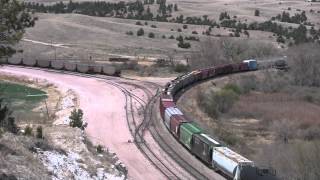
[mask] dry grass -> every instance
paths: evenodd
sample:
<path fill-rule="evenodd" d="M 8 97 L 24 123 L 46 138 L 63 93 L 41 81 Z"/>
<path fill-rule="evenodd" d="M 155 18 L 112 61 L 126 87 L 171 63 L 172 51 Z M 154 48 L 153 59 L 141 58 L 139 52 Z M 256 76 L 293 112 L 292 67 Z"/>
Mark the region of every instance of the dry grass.
<path fill-rule="evenodd" d="M 195 100 L 198 96 L 199 92 L 203 93 L 207 91 L 216 90 L 225 86 L 226 84 L 239 82 L 242 77 L 246 78 L 250 75 L 258 76 L 257 81 L 264 81 L 265 72 L 251 72 L 247 74 L 237 75 L 232 75 L 213 80 L 217 86 L 212 86 L 212 81 L 205 82 L 190 90 L 183 94 L 178 102 L 178 106 L 189 116 L 196 121 L 210 133 L 226 143 L 238 152 L 261 165 L 270 166 L 274 167 L 278 172 L 279 177 L 284 179 L 290 174 L 291 179 L 315 179 L 319 178 L 317 163 L 313 160 L 317 158 L 316 150 L 318 147 L 317 142 L 320 138 L 320 122 L 319 117 L 320 107 L 317 100 L 312 102 L 303 97 L 308 94 L 316 99 L 319 91 L 318 88 L 294 87 L 278 89 L 276 93 L 267 93 L 256 91 L 241 95 L 239 99 L 233 106 L 228 113 L 223 114 L 219 119 L 212 119 L 201 109 Z M 305 167 L 309 167 L 310 171 L 310 176 L 304 172 L 308 172 Z M 255 85 L 259 86 L 259 82 Z"/>
<path fill-rule="evenodd" d="M 251 94 L 241 96 L 240 98 L 231 109 L 229 113 L 235 117 L 248 117 L 262 119 L 268 123 L 272 123 L 273 120 L 287 119 L 294 122 L 299 126 L 311 125 L 315 125 L 320 124 L 319 115 L 320 110 L 320 106 L 301 100 L 297 97 L 282 93 L 263 94 L 261 93 L 249 93 Z"/>

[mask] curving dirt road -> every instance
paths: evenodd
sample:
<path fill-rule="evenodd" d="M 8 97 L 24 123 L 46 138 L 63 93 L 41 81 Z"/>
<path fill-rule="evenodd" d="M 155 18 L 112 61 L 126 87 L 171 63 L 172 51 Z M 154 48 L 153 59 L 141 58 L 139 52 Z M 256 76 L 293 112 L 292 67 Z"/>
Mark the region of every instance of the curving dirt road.
<path fill-rule="evenodd" d="M 146 158 L 133 143 L 129 143 L 128 140 L 132 141 L 132 137 L 129 131 L 126 119 L 125 104 L 125 97 L 121 91 L 113 86 L 106 83 L 100 80 L 92 78 L 82 77 L 66 74 L 60 74 L 43 70 L 19 68 L 20 67 L 9 67 L 5 66 L 0 69 L 0 73 L 10 74 L 16 76 L 45 80 L 56 85 L 61 91 L 67 91 L 69 88 L 76 92 L 80 103 L 80 107 L 84 112 L 84 117 L 88 124 L 86 131 L 92 141 L 103 145 L 112 151 L 116 153 L 119 158 L 127 167 L 130 179 L 166 179 Z M 142 98 L 146 98 L 146 95 L 140 90 L 137 95 Z M 134 90 L 134 88 L 130 86 L 128 89 Z"/>

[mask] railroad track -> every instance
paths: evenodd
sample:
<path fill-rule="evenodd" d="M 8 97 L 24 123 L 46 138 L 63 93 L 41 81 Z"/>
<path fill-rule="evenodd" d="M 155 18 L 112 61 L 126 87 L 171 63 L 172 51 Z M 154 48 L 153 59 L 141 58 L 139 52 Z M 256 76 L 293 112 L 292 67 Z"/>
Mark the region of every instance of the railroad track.
<path fill-rule="evenodd" d="M 209 177 L 208 177 L 195 168 L 176 152 L 176 150 L 174 149 L 168 144 L 160 131 L 159 125 L 157 125 L 157 123 L 159 124 L 159 122 L 154 122 L 159 120 L 153 113 L 152 114 L 156 101 L 152 103 L 149 108 L 151 110 L 150 113 L 150 117 L 153 124 L 152 126 L 149 126 L 149 131 L 153 137 L 154 139 L 164 151 L 182 167 L 182 168 L 196 179 L 207 180 L 211 178 Z M 161 124 L 162 122 L 162 121 L 160 122 Z"/>
<path fill-rule="evenodd" d="M 156 126 L 154 121 L 160 120 L 157 118 L 155 118 L 153 113 L 154 105 L 155 104 L 159 94 L 158 92 L 154 95 L 150 90 L 140 85 L 135 84 L 128 82 L 123 82 L 120 78 L 116 77 L 108 77 L 97 75 L 83 74 L 79 73 L 60 70 L 53 70 L 34 67 L 22 67 L 24 68 L 35 69 L 58 73 L 68 74 L 83 77 L 94 78 L 103 81 L 103 82 L 115 87 L 123 93 L 125 97 L 126 107 L 125 106 L 127 123 L 130 132 L 134 140 L 133 142 L 150 162 L 165 176 L 169 179 L 182 179 L 181 177 L 168 167 L 167 167 L 165 162 L 156 154 L 144 139 L 144 132 L 148 129 L 154 139 L 159 145 L 163 151 L 164 151 L 174 160 L 187 172 L 196 179 L 210 179 L 202 174 L 179 155 L 164 139 L 159 131 L 159 128 Z M 124 84 L 128 85 L 133 86 L 142 90 L 147 94 L 149 101 L 147 102 L 141 98 L 130 92 L 119 84 Z M 138 124 L 135 118 L 135 112 L 133 104 L 133 100 L 139 103 L 144 113 L 143 121 Z M 159 85 L 151 82 L 147 82 L 128 78 L 124 78 L 122 79 L 139 81 L 159 88 Z M 151 122 L 153 126 L 149 126 Z M 9 65 L 7 66 L 16 67 Z M 117 82 L 110 82 L 115 81 Z"/>
<path fill-rule="evenodd" d="M 145 141 L 143 137 L 144 131 L 148 120 L 145 111 L 146 111 L 145 107 L 149 104 L 139 97 L 132 93 L 127 90 L 127 89 L 120 85 L 122 83 L 132 85 L 132 83 L 121 82 L 120 78 L 114 77 L 108 77 L 95 75 L 83 74 L 75 72 L 71 72 L 60 70 L 53 70 L 34 67 L 24 67 L 22 68 L 35 69 L 42 70 L 50 72 L 68 74 L 82 77 L 93 78 L 103 81 L 103 82 L 115 87 L 121 91 L 125 95 L 126 107 L 125 106 L 126 112 L 126 117 L 129 130 L 131 134 L 134 138 L 134 142 L 139 149 L 152 164 L 165 176 L 169 179 L 176 180 L 174 179 L 180 180 L 181 178 L 173 171 L 169 168 L 166 165 L 163 161 L 152 149 Z M 134 100 L 140 104 L 143 109 L 144 113 L 144 117 L 142 122 L 138 126 L 134 114 L 135 111 L 133 105 Z M 152 92 L 145 88 L 141 86 L 135 85 L 144 91 L 150 97 Z M 116 82 L 110 82 L 110 80 L 115 81 L 113 80 L 117 80 L 120 82 L 114 83 Z M 15 67 L 17 66 L 7 65 L 11 67 Z M 155 96 L 151 97 L 152 100 Z M 140 130 L 143 133 L 139 133 Z M 127 78 L 129 80 L 133 80 L 128 78 Z M 138 81 L 140 80 L 135 80 Z M 143 82 L 145 81 L 140 81 Z"/>

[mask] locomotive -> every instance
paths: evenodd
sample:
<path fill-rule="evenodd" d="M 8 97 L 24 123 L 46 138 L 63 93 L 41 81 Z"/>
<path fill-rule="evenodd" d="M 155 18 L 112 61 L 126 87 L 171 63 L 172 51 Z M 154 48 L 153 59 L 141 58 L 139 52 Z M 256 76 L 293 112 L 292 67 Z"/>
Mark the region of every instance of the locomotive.
<path fill-rule="evenodd" d="M 277 180 L 276 173 L 272 168 L 260 168 L 256 166 L 254 162 L 242 156 L 229 148 L 222 145 L 219 141 L 207 134 L 200 128 L 196 122 L 188 120 L 176 105 L 175 97 L 179 91 L 192 84 L 200 81 L 227 74 L 258 70 L 257 61 L 253 59 L 245 60 L 240 63 L 229 64 L 202 69 L 193 71 L 178 77 L 165 85 L 165 87 L 160 96 L 160 114 L 166 127 L 181 144 L 204 163 L 215 171 L 219 171 L 226 175 L 231 179 L 236 180 Z"/>

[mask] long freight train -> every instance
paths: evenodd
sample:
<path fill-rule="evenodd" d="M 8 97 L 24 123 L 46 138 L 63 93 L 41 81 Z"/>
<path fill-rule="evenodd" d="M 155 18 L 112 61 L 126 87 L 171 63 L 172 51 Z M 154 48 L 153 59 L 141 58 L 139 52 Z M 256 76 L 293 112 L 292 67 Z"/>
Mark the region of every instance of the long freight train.
<path fill-rule="evenodd" d="M 177 140 L 187 148 L 190 152 L 196 156 L 206 164 L 216 171 L 219 171 L 226 175 L 231 179 L 236 180 L 277 180 L 274 169 L 263 169 L 256 166 L 253 161 L 251 161 L 227 147 L 225 147 L 217 140 L 204 132 L 195 122 L 188 120 L 178 108 L 175 101 L 175 97 L 180 90 L 196 82 L 219 76 L 226 74 L 248 71 L 252 71 L 257 70 L 257 60 L 245 60 L 241 63 L 224 65 L 193 71 L 178 77 L 166 85 L 160 97 L 160 113 L 165 125 Z"/>

